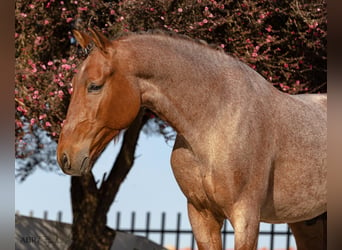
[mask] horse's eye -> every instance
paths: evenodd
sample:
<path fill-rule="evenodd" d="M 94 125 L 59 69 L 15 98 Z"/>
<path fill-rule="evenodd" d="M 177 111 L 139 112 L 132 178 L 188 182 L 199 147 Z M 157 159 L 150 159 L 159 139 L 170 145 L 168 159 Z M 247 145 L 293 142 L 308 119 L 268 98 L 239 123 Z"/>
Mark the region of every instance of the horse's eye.
<path fill-rule="evenodd" d="M 103 86 L 104 85 L 98 85 L 94 83 L 91 83 L 88 87 L 88 89 L 87 89 L 89 93 L 91 92 L 95 92 L 100 90 Z"/>

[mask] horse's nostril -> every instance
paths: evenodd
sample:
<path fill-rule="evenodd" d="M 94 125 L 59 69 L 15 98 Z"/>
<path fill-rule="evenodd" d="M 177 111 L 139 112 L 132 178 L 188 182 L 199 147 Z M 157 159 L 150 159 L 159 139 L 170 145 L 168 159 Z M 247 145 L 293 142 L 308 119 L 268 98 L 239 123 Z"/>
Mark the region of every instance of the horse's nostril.
<path fill-rule="evenodd" d="M 62 164 L 64 169 L 70 169 L 70 166 L 68 158 L 66 154 L 64 153 L 63 152 L 62 160 Z"/>

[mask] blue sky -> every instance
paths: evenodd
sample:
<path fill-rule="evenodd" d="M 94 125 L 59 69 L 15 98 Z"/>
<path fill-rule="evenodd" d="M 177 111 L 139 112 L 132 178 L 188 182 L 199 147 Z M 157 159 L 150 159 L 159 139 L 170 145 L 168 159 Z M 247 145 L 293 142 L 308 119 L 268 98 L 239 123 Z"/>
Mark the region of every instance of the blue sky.
<path fill-rule="evenodd" d="M 136 228 L 142 228 L 145 224 L 145 220 L 146 212 L 151 212 L 152 221 L 151 226 L 160 229 L 160 218 L 162 212 L 166 212 L 166 216 L 167 227 L 174 229 L 176 226 L 176 219 L 177 213 L 182 213 L 182 228 L 190 228 L 187 217 L 186 200 L 179 188 L 173 175 L 170 164 L 170 156 L 172 147 L 166 144 L 163 137 L 159 136 L 149 136 L 142 133 L 139 140 L 138 145 L 135 164 L 122 185 L 113 204 L 108 214 L 108 226 L 115 227 L 116 211 L 121 211 L 121 228 L 129 227 L 131 212 L 136 211 Z M 15 209 L 23 215 L 29 215 L 30 211 L 33 211 L 34 217 L 43 218 L 44 211 L 48 211 L 48 218 L 52 220 L 56 220 L 58 211 L 63 211 L 62 221 L 70 223 L 72 219 L 70 199 L 70 177 L 60 173 L 47 172 L 39 169 L 24 182 L 20 183 L 16 181 L 15 186 Z M 97 179 L 102 179 L 103 173 L 109 170 L 115 159 L 116 152 L 120 147 L 121 140 L 115 146 L 112 141 L 107 147 L 93 169 L 94 174 Z M 259 246 L 268 246 L 270 240 L 266 237 L 260 239 Z M 271 227 L 267 224 L 263 224 L 260 229 L 267 230 Z M 170 245 L 174 244 L 174 240 L 166 238 L 166 242 Z M 283 230 L 284 225 L 278 225 L 279 230 Z M 294 240 L 291 245 L 294 246 Z M 228 247 L 232 247 L 231 243 Z M 155 239 L 158 241 L 159 237 Z"/>

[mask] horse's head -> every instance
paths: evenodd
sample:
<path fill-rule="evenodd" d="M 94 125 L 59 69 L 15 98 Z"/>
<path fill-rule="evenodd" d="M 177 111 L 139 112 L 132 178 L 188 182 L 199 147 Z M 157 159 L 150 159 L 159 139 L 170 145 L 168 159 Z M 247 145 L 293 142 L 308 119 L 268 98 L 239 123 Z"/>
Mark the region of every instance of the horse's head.
<path fill-rule="evenodd" d="M 134 87 L 132 80 L 125 72 L 129 66 L 123 58 L 118 58 L 123 53 L 117 53 L 115 42 L 111 42 L 101 34 L 95 30 L 91 30 L 92 36 L 76 31 L 74 32 L 76 39 L 82 47 L 87 47 L 88 43 L 92 41 L 96 47 L 82 64 L 79 69 L 78 73 L 74 76 L 72 83 L 73 87 L 73 92 L 65 121 L 59 139 L 57 151 L 57 158 L 60 166 L 66 174 L 75 175 L 81 175 L 87 172 L 92 168 L 93 164 L 108 143 L 123 129 L 127 127 L 135 119 L 140 107 L 140 94 L 138 88 Z"/>

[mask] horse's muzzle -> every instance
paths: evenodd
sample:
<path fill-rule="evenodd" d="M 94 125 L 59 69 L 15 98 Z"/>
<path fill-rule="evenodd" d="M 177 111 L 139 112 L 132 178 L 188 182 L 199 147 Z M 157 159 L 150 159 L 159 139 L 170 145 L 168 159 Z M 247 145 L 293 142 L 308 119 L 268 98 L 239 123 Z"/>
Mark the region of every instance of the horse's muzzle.
<path fill-rule="evenodd" d="M 66 152 L 62 152 L 58 158 L 58 162 L 63 172 L 66 174 L 74 176 L 80 176 L 90 171 L 91 165 L 90 167 L 90 162 L 89 157 L 85 154 L 78 154 L 75 158 L 73 162 Z"/>

